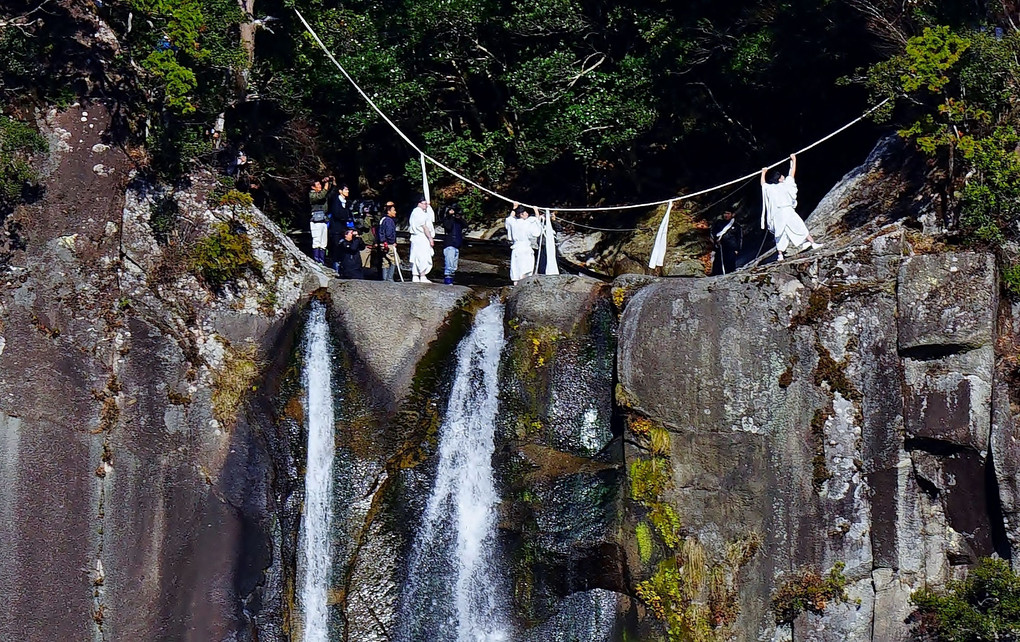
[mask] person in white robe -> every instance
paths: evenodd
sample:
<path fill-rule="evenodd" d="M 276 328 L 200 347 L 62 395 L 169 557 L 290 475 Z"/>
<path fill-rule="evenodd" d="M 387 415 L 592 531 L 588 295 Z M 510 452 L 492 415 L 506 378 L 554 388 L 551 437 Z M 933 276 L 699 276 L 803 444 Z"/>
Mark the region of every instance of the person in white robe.
<path fill-rule="evenodd" d="M 512 249 L 510 267 L 510 278 L 514 285 L 521 279 L 534 273 L 535 267 L 535 253 L 533 245 L 543 234 L 542 218 L 536 209 L 534 218 L 526 209 L 518 208 L 517 218 L 509 217 L 506 220 L 508 238 Z"/>
<path fill-rule="evenodd" d="M 773 234 L 778 254 L 778 260 L 783 260 L 784 254 L 790 246 L 803 250 L 808 248 L 817 249 L 822 245 L 815 243 L 803 220 L 796 211 L 797 201 L 797 185 L 795 180 L 796 166 L 796 154 L 790 154 L 790 169 L 787 176 L 783 176 L 779 170 L 774 170 L 767 175 L 768 169 L 762 167 L 761 178 L 763 205 L 761 223 L 762 229 L 767 229 Z"/>
<path fill-rule="evenodd" d="M 427 276 L 433 265 L 433 260 L 435 231 L 434 224 L 435 215 L 424 196 L 422 195 L 417 206 L 412 210 L 409 221 L 410 243 L 410 260 L 412 268 L 412 282 L 429 282 Z"/>

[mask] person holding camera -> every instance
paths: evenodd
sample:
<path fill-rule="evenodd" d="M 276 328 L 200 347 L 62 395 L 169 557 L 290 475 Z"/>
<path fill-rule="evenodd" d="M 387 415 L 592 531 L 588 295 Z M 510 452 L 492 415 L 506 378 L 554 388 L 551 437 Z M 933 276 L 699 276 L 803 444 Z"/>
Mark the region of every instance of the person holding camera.
<path fill-rule="evenodd" d="M 346 279 L 364 279 L 361 252 L 365 249 L 366 245 L 360 237 L 357 229 L 352 224 L 348 228 L 345 224 L 343 237 L 337 245 L 338 257 L 338 277 Z"/>
<path fill-rule="evenodd" d="M 329 231 L 329 239 L 330 255 L 334 270 L 340 271 L 340 261 L 342 254 L 339 247 L 345 237 L 347 229 L 355 229 L 354 216 L 349 207 L 349 186 L 342 182 L 335 185 L 330 197 L 327 212 L 330 218 Z"/>
<path fill-rule="evenodd" d="M 327 192 L 328 188 L 324 188 L 322 181 L 315 181 L 312 185 L 308 196 L 311 210 L 310 230 L 311 234 L 313 259 L 320 264 L 325 264 L 326 251 L 327 245 L 328 217 L 326 212 Z"/>
<path fill-rule="evenodd" d="M 372 249 L 376 246 L 376 232 L 373 220 L 378 211 L 377 205 L 371 200 L 363 200 L 356 208 L 357 217 L 355 221 L 356 228 L 359 232 L 359 236 L 366 245 L 366 249 L 362 251 L 362 267 L 377 268 L 373 263 Z"/>

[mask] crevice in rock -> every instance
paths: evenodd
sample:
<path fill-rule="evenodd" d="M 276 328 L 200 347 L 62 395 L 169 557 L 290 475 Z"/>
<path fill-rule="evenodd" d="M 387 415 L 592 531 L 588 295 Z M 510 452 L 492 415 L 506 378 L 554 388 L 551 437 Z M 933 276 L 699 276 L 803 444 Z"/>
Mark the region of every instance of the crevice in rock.
<path fill-rule="evenodd" d="M 977 345 L 948 343 L 944 344 L 922 345 L 899 349 L 899 356 L 912 359 L 916 361 L 929 361 L 938 360 L 956 354 L 968 352 L 981 347 Z"/>
<path fill-rule="evenodd" d="M 914 474 L 914 478 L 917 483 L 919 488 L 933 501 L 937 500 L 940 491 L 934 483 L 921 475 L 915 470 Z"/>
<path fill-rule="evenodd" d="M 941 440 L 923 437 L 909 437 L 904 440 L 904 449 L 908 452 L 919 450 L 927 452 L 940 457 L 948 457 L 968 449 L 963 446 Z"/>
<path fill-rule="evenodd" d="M 985 465 L 985 491 L 988 498 L 987 512 L 991 530 L 991 538 L 993 547 L 998 556 L 1007 561 L 1011 561 L 1011 548 L 1007 533 L 1005 518 L 1000 497 L 998 480 L 995 472 L 994 455 L 990 449 Z"/>

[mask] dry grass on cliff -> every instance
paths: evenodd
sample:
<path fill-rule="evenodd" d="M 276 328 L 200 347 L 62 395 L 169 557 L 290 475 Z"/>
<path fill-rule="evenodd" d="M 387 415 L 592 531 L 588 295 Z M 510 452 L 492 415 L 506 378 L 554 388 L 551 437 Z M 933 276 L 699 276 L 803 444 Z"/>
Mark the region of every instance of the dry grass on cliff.
<path fill-rule="evenodd" d="M 212 401 L 214 418 L 224 427 L 232 426 L 239 410 L 247 394 L 256 389 L 255 383 L 259 375 L 260 370 L 257 347 L 250 342 L 239 348 L 227 343 L 224 352 L 224 364 L 216 373 L 213 384 Z"/>

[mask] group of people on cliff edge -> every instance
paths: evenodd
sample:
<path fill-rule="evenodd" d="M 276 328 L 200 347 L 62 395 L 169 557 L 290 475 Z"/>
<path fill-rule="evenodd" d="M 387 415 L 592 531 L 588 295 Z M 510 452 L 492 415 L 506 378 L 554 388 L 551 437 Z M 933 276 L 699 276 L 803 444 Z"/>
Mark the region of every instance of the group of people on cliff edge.
<path fill-rule="evenodd" d="M 365 265 L 377 266 L 382 281 L 392 281 L 396 272 L 403 280 L 397 243 L 396 204 L 387 201 L 382 218 L 375 222 L 373 208 L 364 208 L 360 222 L 349 204 L 350 187 L 328 176 L 313 183 L 309 195 L 311 214 L 310 228 L 314 261 L 326 265 L 327 252 L 340 278 L 363 279 Z M 760 178 L 762 193 L 761 227 L 773 234 L 778 260 L 783 260 L 790 247 L 801 250 L 821 248 L 821 244 L 814 241 L 803 220 L 796 211 L 798 188 L 796 181 L 797 157 L 791 153 L 789 172 L 785 175 L 777 169 L 762 168 Z M 541 252 L 540 241 L 545 233 L 545 216 L 536 207 L 530 210 L 515 203 L 504 222 L 508 241 L 511 246 L 510 279 L 514 284 L 529 275 L 546 272 L 542 263 L 549 258 Z M 429 282 L 428 276 L 433 268 L 437 216 L 423 193 L 409 216 L 411 282 Z M 738 256 L 743 246 L 743 233 L 732 211 L 728 211 L 710 227 L 711 239 L 715 248 L 712 274 L 727 274 L 736 271 Z M 466 224 L 458 204 L 454 203 L 445 208 L 441 224 L 444 230 L 444 283 L 452 284 L 457 271 Z M 359 223 L 368 230 L 369 243 L 362 238 Z M 550 223 L 555 220 L 555 213 L 549 213 Z"/>
<path fill-rule="evenodd" d="M 374 203 L 364 200 L 358 208 L 351 207 L 349 186 L 328 176 L 313 182 L 309 193 L 312 257 L 318 264 L 327 265 L 327 256 L 340 278 L 364 279 L 366 266 L 374 269 L 383 281 L 393 281 L 396 275 L 403 281 L 397 237 L 397 205 L 388 200 L 379 218 Z M 433 252 L 436 236 L 436 215 L 425 196 L 421 195 L 409 218 L 411 282 L 428 282 L 427 276 L 433 266 Z M 466 223 L 456 202 L 445 208 L 441 224 L 444 230 L 444 282 L 451 285 L 456 274 Z"/>
<path fill-rule="evenodd" d="M 545 215 L 533 207 L 531 211 L 515 202 L 504 222 L 508 241 L 511 245 L 510 278 L 514 286 L 524 277 L 546 272 L 547 253 L 541 251 L 541 240 L 545 231 Z M 550 223 L 556 220 L 555 213 L 549 212 Z M 539 258 L 536 262 L 536 252 Z"/>

